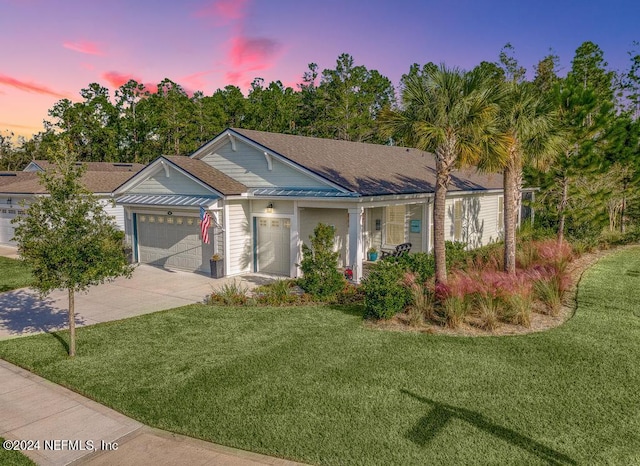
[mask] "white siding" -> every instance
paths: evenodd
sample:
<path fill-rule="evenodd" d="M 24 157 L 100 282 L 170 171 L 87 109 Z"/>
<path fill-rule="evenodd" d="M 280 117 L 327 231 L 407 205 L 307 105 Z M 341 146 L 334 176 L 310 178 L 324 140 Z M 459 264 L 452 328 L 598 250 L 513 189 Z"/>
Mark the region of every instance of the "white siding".
<path fill-rule="evenodd" d="M 121 231 L 125 231 L 124 207 L 120 205 L 116 205 L 109 199 L 102 199 L 98 202 L 103 206 L 104 211 L 110 216 L 113 217 L 116 224 Z"/>
<path fill-rule="evenodd" d="M 384 213 L 383 208 L 373 208 L 369 209 L 366 209 L 366 229 L 365 234 L 367 237 L 365 244 L 367 250 L 372 247 L 374 247 L 379 251 L 382 246 L 382 226 Z M 380 221 L 380 230 L 376 230 L 376 220 Z"/>
<path fill-rule="evenodd" d="M 251 201 L 251 212 L 255 214 L 259 214 L 263 215 L 267 213 L 266 211 L 269 204 L 273 204 L 273 214 L 283 214 L 292 215 L 294 212 L 294 202 L 282 199 L 270 200 L 257 199 Z"/>
<path fill-rule="evenodd" d="M 498 228 L 498 208 L 499 198 L 503 195 L 500 193 L 493 194 L 477 194 L 465 196 L 452 196 L 447 198 L 445 221 L 445 240 L 454 241 L 454 223 L 455 201 L 462 200 L 462 236 L 461 241 L 467 243 L 471 249 L 494 242 L 501 239 L 501 235 Z"/>
<path fill-rule="evenodd" d="M 211 195 L 212 191 L 169 166 L 169 177 L 166 177 L 165 170 L 161 169 L 157 172 L 131 189 L 127 191 L 127 194 L 133 193 L 138 194 L 194 194 Z"/>
<path fill-rule="evenodd" d="M 129 210 L 125 211 L 124 218 L 123 216 L 124 221 L 125 243 L 129 245 L 133 246 L 133 222 L 132 224 L 133 213 Z"/>
<path fill-rule="evenodd" d="M 249 205 L 248 201 L 228 201 L 228 218 L 225 227 L 228 231 L 229 244 L 228 247 L 228 257 L 225 258 L 225 271 L 226 275 L 233 275 L 250 272 L 252 270 L 253 248 L 251 238 L 251 233 L 249 209 Z"/>
<path fill-rule="evenodd" d="M 310 241 L 309 239 L 318 223 L 322 223 L 335 226 L 336 231 L 335 246 L 335 250 L 340 252 L 339 261 L 339 266 L 347 265 L 347 254 L 348 224 L 348 213 L 347 209 L 331 209 L 309 208 L 304 208 L 300 210 L 300 241 L 310 247 Z"/>
<path fill-rule="evenodd" d="M 272 161 L 272 170 L 268 169 L 268 163 L 264 153 L 238 140 L 236 144 L 237 151 L 233 151 L 230 142 L 221 147 L 215 152 L 207 154 L 200 159 L 234 179 L 251 188 L 266 187 L 328 187 L 326 184 L 292 167 L 280 162 L 273 156 Z"/>
<path fill-rule="evenodd" d="M 425 234 L 425 226 L 423 218 L 423 204 L 408 205 L 409 216 L 407 228 L 408 234 L 408 240 L 412 245 L 411 252 L 422 252 L 422 238 Z M 411 232 L 411 221 L 419 221 L 419 232 Z"/>

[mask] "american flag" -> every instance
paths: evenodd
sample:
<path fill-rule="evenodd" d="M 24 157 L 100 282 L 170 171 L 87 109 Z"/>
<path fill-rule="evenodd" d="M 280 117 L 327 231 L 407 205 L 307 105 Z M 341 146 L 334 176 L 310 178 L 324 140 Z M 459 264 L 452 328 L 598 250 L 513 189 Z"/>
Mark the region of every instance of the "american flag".
<path fill-rule="evenodd" d="M 208 230 L 210 226 L 211 222 L 211 218 L 208 212 L 202 207 L 200 207 L 200 219 L 201 233 L 202 239 L 204 243 L 209 244 L 209 235 Z"/>

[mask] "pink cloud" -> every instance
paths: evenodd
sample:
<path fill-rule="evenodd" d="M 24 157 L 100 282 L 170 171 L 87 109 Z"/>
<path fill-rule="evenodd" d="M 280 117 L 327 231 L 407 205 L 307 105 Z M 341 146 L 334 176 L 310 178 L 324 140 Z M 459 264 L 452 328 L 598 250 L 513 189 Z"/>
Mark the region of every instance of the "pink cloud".
<path fill-rule="evenodd" d="M 243 85 L 247 83 L 241 81 L 243 81 L 243 73 L 239 72 L 227 72 L 225 75 L 226 81 L 233 85 Z"/>
<path fill-rule="evenodd" d="M 203 71 L 201 72 L 197 72 L 180 78 L 179 81 L 185 83 L 190 88 L 198 90 L 203 90 L 206 85 L 206 81 L 202 78 L 210 73 L 210 71 Z"/>
<path fill-rule="evenodd" d="M 267 38 L 251 38 L 240 35 L 232 38 L 229 57 L 233 65 L 238 66 L 251 66 L 249 67 L 259 66 L 259 69 L 263 69 L 263 65 L 267 65 L 270 60 L 272 59 L 279 49 L 279 44 L 274 40 Z"/>
<path fill-rule="evenodd" d="M 276 57 L 281 49 L 280 44 L 272 39 L 266 38 L 252 38 L 244 36 L 240 34 L 231 39 L 228 55 L 228 59 L 234 69 L 226 73 L 226 79 L 232 84 L 240 86 L 248 86 L 255 75 L 247 76 L 249 72 L 267 69 L 273 66 Z"/>
<path fill-rule="evenodd" d="M 59 92 L 53 90 L 41 84 L 20 80 L 6 75 L 0 74 L 0 85 L 9 86 L 25 92 L 48 95 L 60 98 L 66 98 L 67 96 Z"/>
<path fill-rule="evenodd" d="M 246 6 L 249 0 L 215 0 L 208 5 L 195 12 L 195 17 L 202 18 L 214 18 L 218 24 L 223 24 L 235 20 L 240 20 L 244 18 L 246 14 Z"/>
<path fill-rule="evenodd" d="M 84 41 L 78 42 L 64 42 L 63 47 L 76 52 L 86 54 L 99 56 L 103 56 L 104 53 L 96 43 L 92 42 Z"/>
<path fill-rule="evenodd" d="M 139 78 L 131 74 L 125 74 L 114 71 L 111 71 L 102 73 L 101 77 L 107 81 L 111 86 L 115 87 L 119 87 L 126 83 L 132 79 L 138 82 L 140 82 Z"/>
<path fill-rule="evenodd" d="M 140 84 L 142 84 L 145 90 L 151 93 L 157 93 L 157 83 L 142 82 L 141 78 L 135 75 L 128 73 L 122 73 L 115 71 L 101 73 L 101 77 L 108 82 L 109 85 L 114 88 L 117 88 L 125 84 L 130 80 L 134 80 Z"/>

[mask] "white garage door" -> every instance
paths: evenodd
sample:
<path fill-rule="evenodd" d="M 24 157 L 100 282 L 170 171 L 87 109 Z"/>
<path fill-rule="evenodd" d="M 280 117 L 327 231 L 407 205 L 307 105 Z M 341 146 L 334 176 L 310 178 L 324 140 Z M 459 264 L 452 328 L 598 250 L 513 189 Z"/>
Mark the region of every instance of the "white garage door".
<path fill-rule="evenodd" d="M 257 218 L 257 270 L 260 272 L 273 274 L 286 275 L 290 275 L 290 220 L 281 218 Z"/>
<path fill-rule="evenodd" d="M 198 217 L 137 214 L 137 231 L 139 258 L 139 262 L 170 268 L 191 271 L 210 272 L 209 260 L 213 253 L 213 245 L 203 243 L 200 237 L 200 227 Z M 213 229 L 210 229 L 210 238 L 213 238 Z"/>
<path fill-rule="evenodd" d="M 11 223 L 11 220 L 14 219 L 17 213 L 17 210 L 13 208 L 2 208 L 0 211 L 0 244 L 6 244 L 15 245 L 15 242 L 13 241 L 14 231 L 14 224 Z"/>

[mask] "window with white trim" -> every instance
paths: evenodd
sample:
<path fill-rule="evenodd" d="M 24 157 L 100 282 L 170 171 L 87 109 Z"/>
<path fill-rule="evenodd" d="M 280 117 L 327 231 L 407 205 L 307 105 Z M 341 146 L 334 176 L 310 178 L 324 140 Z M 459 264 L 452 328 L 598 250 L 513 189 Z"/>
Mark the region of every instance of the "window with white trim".
<path fill-rule="evenodd" d="M 397 245 L 405 242 L 405 225 L 406 209 L 405 205 L 399 205 L 395 206 L 389 206 L 385 208 L 385 244 L 392 245 Z"/>

